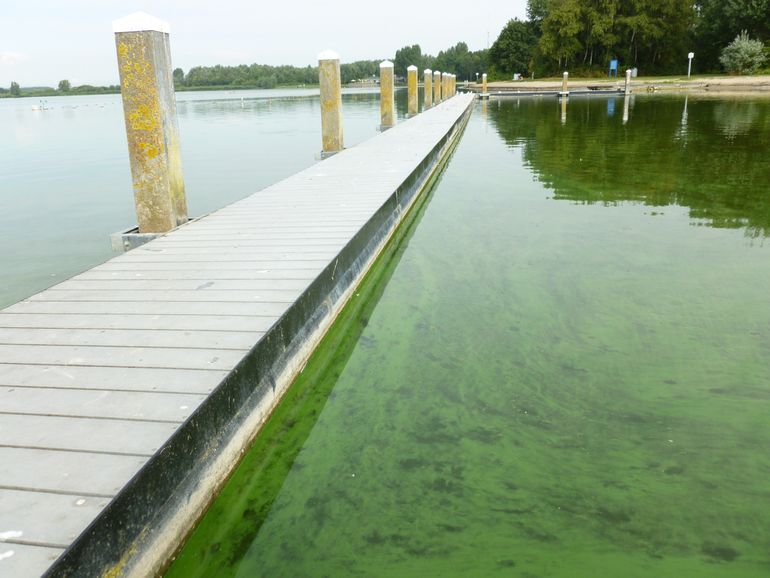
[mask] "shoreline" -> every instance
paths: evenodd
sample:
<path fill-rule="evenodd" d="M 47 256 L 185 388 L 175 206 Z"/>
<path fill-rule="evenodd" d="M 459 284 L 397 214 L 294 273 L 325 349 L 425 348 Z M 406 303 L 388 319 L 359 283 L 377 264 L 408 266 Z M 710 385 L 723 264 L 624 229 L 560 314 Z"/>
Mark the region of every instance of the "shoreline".
<path fill-rule="evenodd" d="M 701 76 L 689 78 L 685 77 L 638 77 L 631 80 L 631 87 L 634 92 L 684 91 L 744 94 L 770 93 L 770 74 L 760 76 Z M 489 92 L 524 92 L 561 90 L 562 79 L 545 79 L 543 80 L 533 80 L 489 82 L 488 87 Z M 625 78 L 614 79 L 577 78 L 569 80 L 569 90 L 588 90 L 593 87 L 622 89 L 625 85 Z M 481 90 L 481 83 L 470 83 L 467 88 L 477 91 Z"/>

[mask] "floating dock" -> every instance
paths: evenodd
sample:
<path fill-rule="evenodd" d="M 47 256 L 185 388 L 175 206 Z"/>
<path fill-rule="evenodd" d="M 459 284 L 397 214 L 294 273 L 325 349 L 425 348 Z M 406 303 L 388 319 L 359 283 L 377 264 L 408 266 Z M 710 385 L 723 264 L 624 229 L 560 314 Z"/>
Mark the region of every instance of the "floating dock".
<path fill-rule="evenodd" d="M 87 575 L 144 576 L 155 574 L 167 562 L 203 511 L 414 201 L 454 146 L 470 113 L 474 95 L 460 94 L 353 148 L 348 149 L 289 178 L 36 295 L 0 312 L 0 575 L 14 577 Z"/>

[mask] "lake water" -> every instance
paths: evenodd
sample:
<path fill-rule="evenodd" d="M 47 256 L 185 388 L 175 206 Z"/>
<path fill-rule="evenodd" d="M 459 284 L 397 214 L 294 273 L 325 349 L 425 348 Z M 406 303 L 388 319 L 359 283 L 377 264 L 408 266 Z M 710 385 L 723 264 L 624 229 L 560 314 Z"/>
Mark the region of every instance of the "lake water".
<path fill-rule="evenodd" d="M 0 244 L 0 309 L 112 257 L 109 234 L 135 225 L 136 221 L 121 100 L 119 95 L 102 95 L 43 98 L 46 110 L 39 110 L 40 98 L 0 99 Z M 183 165 L 190 216 L 199 216 L 233 202 L 313 164 L 321 147 L 320 107 L 316 89 L 209 92 L 185 92 L 177 95 Z M 343 98 L 345 142 L 348 147 L 375 135 L 379 120 L 379 104 L 377 91 L 345 90 Z M 404 91 L 397 92 L 398 115 L 403 118 L 406 106 Z"/>
<path fill-rule="evenodd" d="M 169 571 L 169 576 L 379 576 L 655 577 L 764 577 L 770 575 L 770 314 L 767 293 L 770 282 L 770 154 L 770 101 L 635 96 L 624 125 L 622 99 L 572 99 L 564 120 L 554 99 L 479 103 L 453 158 L 435 187 L 353 299 Z"/>

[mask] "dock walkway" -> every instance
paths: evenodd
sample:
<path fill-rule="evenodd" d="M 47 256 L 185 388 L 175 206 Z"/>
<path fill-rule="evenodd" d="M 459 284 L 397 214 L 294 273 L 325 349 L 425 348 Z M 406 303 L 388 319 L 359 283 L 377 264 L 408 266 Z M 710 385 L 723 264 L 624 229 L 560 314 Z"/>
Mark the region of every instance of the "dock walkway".
<path fill-rule="evenodd" d="M 474 96 L 461 94 L 353 148 L 344 151 L 285 180 L 1 311 L 0 315 L 0 576 L 27 577 L 49 572 L 54 575 L 109 567 L 138 575 L 158 568 L 158 560 L 126 563 L 125 552 L 150 543 L 164 556 L 175 548 L 177 538 L 159 538 L 154 531 L 159 510 L 166 509 L 163 534 L 168 534 L 168 518 L 178 536 L 215 488 L 280 395 L 281 384 L 290 382 L 350 291 L 387 240 L 403 213 L 461 130 Z"/>

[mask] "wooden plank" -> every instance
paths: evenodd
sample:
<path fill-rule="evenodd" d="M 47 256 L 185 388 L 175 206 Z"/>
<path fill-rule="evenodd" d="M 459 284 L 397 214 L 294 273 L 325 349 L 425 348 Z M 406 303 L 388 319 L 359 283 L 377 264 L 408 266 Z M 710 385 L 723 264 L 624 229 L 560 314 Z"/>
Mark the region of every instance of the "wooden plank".
<path fill-rule="evenodd" d="M 36 546 L 0 543 L 0 576 L 11 578 L 31 578 L 41 576 L 48 567 L 63 553 L 63 549 L 59 548 L 42 547 Z"/>
<path fill-rule="evenodd" d="M 54 315 L 81 314 L 149 315 L 159 315 L 246 316 L 268 317 L 275 320 L 284 313 L 287 307 L 285 303 L 238 303 L 216 302 L 212 303 L 198 302 L 119 302 L 115 301 L 103 302 L 82 302 L 48 301 L 33 300 L 20 302 L 9 307 L 4 311 L 10 313 L 42 313 Z"/>
<path fill-rule="evenodd" d="M 11 489 L 68 494 L 75 496 L 90 496 L 113 497 L 123 486 L 146 462 L 146 458 L 101 454 L 0 447 L 0 463 L 4 464 L 0 474 L 0 489 Z"/>
<path fill-rule="evenodd" d="M 125 330 L 66 328 L 57 329 L 45 328 L 0 328 L 0 344 L 9 345 L 60 345 L 83 346 L 144 347 L 195 349 L 229 349 L 244 352 L 248 351 L 259 339 L 263 333 L 259 332 L 252 333 L 242 332 L 212 331 L 201 332 L 170 330 L 158 330 L 151 332 L 144 330 Z"/>
<path fill-rule="evenodd" d="M 208 394 L 227 376 L 227 371 L 204 371 L 181 369 L 69 366 L 47 365 L 31 365 L 6 363 L 0 365 L 0 386 L 15 388 L 93 389 L 105 391 L 134 391 L 197 394 Z"/>
<path fill-rule="evenodd" d="M 0 446 L 79 451 L 150 456 L 177 430 L 177 423 L 148 422 L 52 416 L 0 414 Z"/>
<path fill-rule="evenodd" d="M 189 280 L 202 282 L 215 281 L 273 281 L 280 282 L 302 281 L 309 282 L 316 278 L 320 269 L 274 270 L 229 270 L 225 269 L 201 271 L 197 270 L 179 270 L 175 269 L 165 270 L 159 268 L 152 270 L 147 270 L 143 267 L 142 271 L 133 270 L 109 269 L 96 269 L 83 273 L 72 279 L 72 281 L 101 280 L 132 280 L 136 279 L 161 280 Z"/>
<path fill-rule="evenodd" d="M 22 388 L 0 387 L 0 414 L 26 414 L 38 416 L 56 416 L 120 420 L 153 421 L 177 424 L 185 420 L 194 409 L 205 399 L 205 395 L 156 393 L 116 391 L 60 389 L 48 388 Z"/>
<path fill-rule="evenodd" d="M 243 352 L 239 351 L 216 349 L 186 349 L 138 347 L 34 345 L 0 345 L 0 363 L 39 365 L 90 366 L 121 367 L 171 368 L 207 370 L 228 370 L 235 366 L 243 356 Z"/>
<path fill-rule="evenodd" d="M 298 260 L 231 261 L 225 262 L 217 260 L 197 262 L 191 268 L 191 262 L 187 260 L 171 259 L 167 257 L 166 260 L 159 261 L 133 262 L 113 260 L 99 266 L 94 270 L 105 271 L 130 271 L 138 273 L 155 270 L 169 271 L 180 270 L 186 272 L 194 271 L 198 272 L 242 270 L 256 274 L 263 272 L 278 271 L 300 271 L 312 270 L 320 272 L 328 263 L 324 261 Z"/>
<path fill-rule="evenodd" d="M 53 287 L 50 291 L 72 290 L 129 291 L 242 291 L 246 292 L 263 291 L 291 291 L 300 292 L 305 290 L 310 284 L 310 279 L 269 279 L 235 280 L 227 279 L 223 280 L 215 279 L 208 280 L 166 279 L 154 280 L 132 276 L 122 279 L 109 278 L 105 279 L 80 276 Z"/>
<path fill-rule="evenodd" d="M 165 302 L 241 303 L 255 303 L 292 304 L 303 291 L 295 289 L 276 290 L 264 289 L 256 291 L 236 290 L 225 291 L 212 288 L 197 290 L 181 290 L 167 291 L 158 287 L 156 291 L 140 290 L 72 290 L 60 289 L 35 295 L 29 298 L 28 302 L 47 301 L 130 302 L 144 302 L 151 300 L 156 303 Z"/>
<path fill-rule="evenodd" d="M 70 544 L 103 509 L 108 504 L 109 499 L 29 491 L 0 489 L 0 526 L 3 532 L 11 532 L 13 537 L 0 544 L 0 552 L 5 548 L 16 550 L 19 545 L 56 545 L 63 548 Z M 24 574 L 7 574 L 3 572 L 4 563 L 0 560 L 0 576 L 24 576 Z"/>
<path fill-rule="evenodd" d="M 253 334 L 262 334 L 274 323 L 273 317 L 240 316 L 186 315 L 149 315 L 91 314 L 87 313 L 77 314 L 63 314 L 53 315 L 42 313 L 0 313 L 0 327 L 5 328 L 93 329 L 114 330 L 145 330 L 145 334 L 149 335 L 148 339 L 152 339 L 153 332 L 162 330 L 171 331 L 198 332 L 215 331 L 243 332 Z"/>

